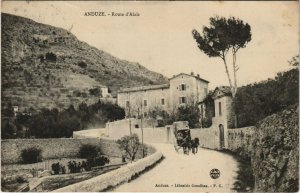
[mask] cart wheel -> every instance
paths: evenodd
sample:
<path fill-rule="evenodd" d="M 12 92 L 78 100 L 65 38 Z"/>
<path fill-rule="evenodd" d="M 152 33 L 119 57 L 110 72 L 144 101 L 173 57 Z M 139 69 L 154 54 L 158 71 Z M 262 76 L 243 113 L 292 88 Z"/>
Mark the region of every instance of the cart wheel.
<path fill-rule="evenodd" d="M 177 153 L 178 151 L 175 145 L 174 144 L 174 149 L 175 149 Z"/>

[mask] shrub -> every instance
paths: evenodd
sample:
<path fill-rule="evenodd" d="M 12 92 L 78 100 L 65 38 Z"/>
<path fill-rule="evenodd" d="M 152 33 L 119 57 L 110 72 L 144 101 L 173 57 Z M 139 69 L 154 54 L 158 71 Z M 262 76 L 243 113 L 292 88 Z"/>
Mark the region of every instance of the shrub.
<path fill-rule="evenodd" d="M 83 161 L 81 165 L 84 170 L 87 171 L 91 171 L 91 167 L 92 167 L 90 163 L 88 162 Z"/>
<path fill-rule="evenodd" d="M 169 124 L 171 124 L 175 121 L 175 117 L 171 114 L 170 114 L 166 111 L 162 109 L 159 107 L 155 107 L 149 111 L 149 117 L 154 120 L 157 120 L 158 124 L 157 126 L 159 127 L 163 127 Z"/>
<path fill-rule="evenodd" d="M 57 163 L 53 163 L 51 166 L 52 170 L 54 173 L 55 174 L 59 174 L 60 173 L 65 174 L 66 173 L 65 168 L 66 167 L 62 166 L 58 161 Z"/>
<path fill-rule="evenodd" d="M 43 63 L 45 59 L 44 56 L 45 55 L 40 55 L 39 58 L 41 63 Z"/>
<path fill-rule="evenodd" d="M 82 158 L 93 158 L 97 157 L 99 150 L 96 146 L 87 144 L 83 145 L 80 148 L 79 153 L 79 157 Z"/>
<path fill-rule="evenodd" d="M 97 156 L 95 159 L 95 166 L 104 166 L 104 165 L 109 163 L 110 161 L 106 156 L 100 155 L 102 156 Z"/>
<path fill-rule="evenodd" d="M 94 158 L 88 158 L 87 163 L 88 166 L 93 167 L 100 166 L 104 166 L 104 165 L 109 163 L 110 161 L 106 156 L 100 155 L 98 156 L 97 156 Z"/>
<path fill-rule="evenodd" d="M 141 144 L 140 144 L 138 136 L 135 134 L 134 134 L 130 136 L 125 136 L 118 140 L 117 139 L 117 143 L 120 145 L 120 149 L 124 151 L 125 152 L 125 156 L 132 161 L 135 159 L 135 156 Z"/>
<path fill-rule="evenodd" d="M 25 183 L 29 181 L 22 176 L 18 176 L 16 179 L 16 182 L 21 183 Z"/>
<path fill-rule="evenodd" d="M 22 150 L 22 151 L 21 155 L 23 163 L 27 164 L 36 163 L 42 161 L 42 157 L 41 152 L 42 154 L 42 150 L 38 148 L 32 147 L 33 148 L 29 148 Z"/>
<path fill-rule="evenodd" d="M 84 62 L 82 61 L 78 63 L 78 66 L 82 68 L 86 68 L 87 66 L 88 65 Z"/>
<path fill-rule="evenodd" d="M 17 130 L 16 126 L 13 120 L 11 119 L 13 118 L 8 118 L 2 117 L 1 120 L 1 138 L 4 139 L 8 139 L 15 138 Z"/>
<path fill-rule="evenodd" d="M 49 52 L 51 53 L 46 53 L 46 60 L 54 62 L 56 62 L 57 58 L 57 56 L 53 53 Z"/>
<path fill-rule="evenodd" d="M 70 171 L 70 173 L 76 173 L 81 172 L 82 167 L 83 169 L 81 162 L 71 161 L 68 162 L 68 167 Z"/>
<path fill-rule="evenodd" d="M 62 166 L 61 168 L 62 174 L 66 174 L 66 170 L 65 166 Z"/>
<path fill-rule="evenodd" d="M 181 106 L 177 109 L 176 116 L 176 121 L 188 121 L 189 123 L 190 128 L 195 128 L 199 127 L 199 121 L 200 113 L 199 109 L 197 105 L 190 104 L 190 105 Z"/>
<path fill-rule="evenodd" d="M 101 97 L 102 96 L 100 88 L 91 88 L 93 89 L 89 89 L 89 91 L 90 95 L 98 97 Z"/>

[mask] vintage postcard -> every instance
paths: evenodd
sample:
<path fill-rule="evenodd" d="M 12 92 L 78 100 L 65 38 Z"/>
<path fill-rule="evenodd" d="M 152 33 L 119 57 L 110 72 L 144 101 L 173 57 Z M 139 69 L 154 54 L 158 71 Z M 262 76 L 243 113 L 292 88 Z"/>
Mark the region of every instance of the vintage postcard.
<path fill-rule="evenodd" d="M 294 1 L 109 1 L 1 1 L 1 191 L 6 192 L 225 192 L 297 192 L 299 188 L 299 2 Z"/>

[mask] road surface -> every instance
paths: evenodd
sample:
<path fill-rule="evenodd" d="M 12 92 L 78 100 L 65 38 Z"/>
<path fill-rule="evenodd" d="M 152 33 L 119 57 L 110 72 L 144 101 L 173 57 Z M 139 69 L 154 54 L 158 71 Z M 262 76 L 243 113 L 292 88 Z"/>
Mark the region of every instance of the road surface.
<path fill-rule="evenodd" d="M 192 152 L 188 155 L 184 155 L 180 150 L 178 154 L 171 144 L 151 144 L 161 151 L 165 157 L 165 158 L 153 168 L 132 181 L 128 183 L 122 184 L 110 191 L 123 192 L 170 192 L 168 191 L 177 192 L 201 192 L 205 191 L 224 192 L 231 192 L 237 175 L 238 167 L 238 163 L 234 160 L 232 156 L 219 152 L 200 148 L 195 156 Z M 212 179 L 210 175 L 210 171 L 215 168 L 220 171 L 220 176 L 216 179 Z"/>

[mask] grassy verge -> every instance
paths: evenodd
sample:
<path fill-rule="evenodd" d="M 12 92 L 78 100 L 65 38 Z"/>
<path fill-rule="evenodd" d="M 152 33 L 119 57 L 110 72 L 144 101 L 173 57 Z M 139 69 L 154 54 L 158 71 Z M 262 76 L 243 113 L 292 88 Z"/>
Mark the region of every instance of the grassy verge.
<path fill-rule="evenodd" d="M 114 166 L 116 167 L 105 168 L 93 171 L 80 173 L 71 174 L 59 175 L 54 176 L 56 177 L 51 176 L 50 178 L 46 178 L 42 183 L 43 191 L 51 191 L 76 183 L 84 181 L 111 171 L 119 168 L 121 166 Z"/>
<path fill-rule="evenodd" d="M 238 192 L 252 192 L 254 188 L 254 178 L 252 169 L 251 164 L 251 158 L 246 156 L 243 156 L 243 157 L 236 153 L 229 150 L 221 150 L 219 151 L 230 155 L 234 157 L 234 158 L 238 163 L 238 169 L 236 182 L 234 184 L 234 190 Z"/>

